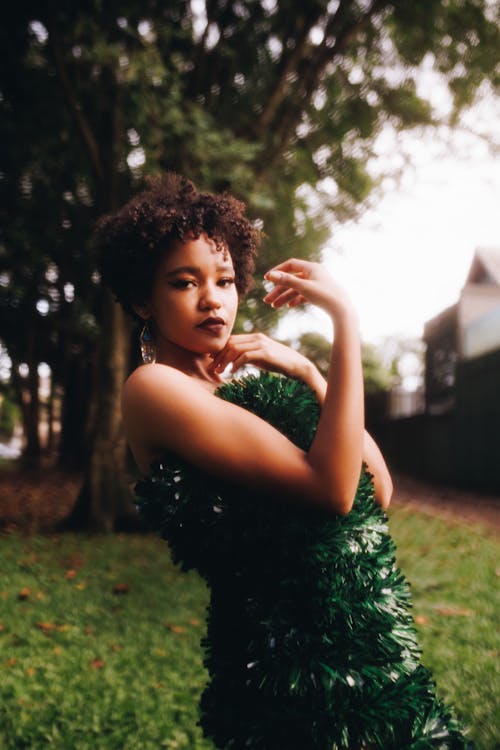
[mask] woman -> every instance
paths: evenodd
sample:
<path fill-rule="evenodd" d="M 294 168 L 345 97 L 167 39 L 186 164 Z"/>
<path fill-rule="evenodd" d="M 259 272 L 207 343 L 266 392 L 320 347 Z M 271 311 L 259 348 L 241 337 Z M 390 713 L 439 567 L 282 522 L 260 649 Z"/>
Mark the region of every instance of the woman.
<path fill-rule="evenodd" d="M 123 417 L 130 447 L 145 479 L 137 487 L 139 509 L 170 543 L 174 559 L 201 572 L 211 587 L 205 662 L 211 678 L 201 700 L 201 726 L 217 747 L 268 750 L 336 748 L 340 750 L 468 747 L 459 727 L 435 696 L 429 674 L 421 665 L 408 608 L 408 590 L 394 562 L 394 548 L 386 531 L 383 512 L 390 502 L 392 483 L 378 446 L 364 430 L 362 373 L 357 318 L 347 294 L 320 265 L 292 258 L 267 272 L 266 279 L 274 285 L 264 300 L 275 307 L 315 304 L 330 314 L 335 330 L 328 383 L 304 356 L 260 334 L 231 335 L 240 296 L 248 287 L 259 237 L 235 198 L 199 193 L 190 181 L 171 175 L 156 181 L 114 216 L 102 220 L 95 237 L 104 276 L 121 303 L 143 321 L 142 347 L 147 363 L 129 377 L 123 390 Z M 286 376 L 263 375 L 229 383 L 222 376 L 230 365 L 234 374 L 244 363 Z"/>

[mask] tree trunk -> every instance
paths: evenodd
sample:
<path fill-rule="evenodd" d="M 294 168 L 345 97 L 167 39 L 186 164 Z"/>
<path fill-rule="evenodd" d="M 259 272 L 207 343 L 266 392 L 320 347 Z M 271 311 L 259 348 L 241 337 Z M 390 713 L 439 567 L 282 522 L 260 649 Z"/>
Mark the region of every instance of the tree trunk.
<path fill-rule="evenodd" d="M 92 387 L 89 439 L 90 445 L 84 483 L 75 506 L 70 515 L 61 525 L 65 528 L 81 529 L 86 528 L 98 531 L 112 531 L 118 528 L 131 528 L 140 526 L 133 505 L 126 465 L 126 445 L 121 416 L 121 390 L 128 371 L 129 327 L 122 310 L 109 293 L 104 291 L 101 320 L 106 324 L 96 356 Z"/>
<path fill-rule="evenodd" d="M 65 364 L 63 379 L 64 389 L 61 418 L 61 432 L 59 448 L 59 467 L 71 471 L 84 470 L 88 453 L 87 436 L 85 430 L 88 418 L 90 387 L 90 363 L 87 358 L 70 356 Z"/>
<path fill-rule="evenodd" d="M 26 382 L 27 388 L 23 388 L 24 401 L 23 416 L 23 422 L 25 445 L 22 460 L 23 467 L 30 468 L 38 468 L 40 462 L 41 448 L 39 429 L 40 406 L 39 399 L 39 384 L 38 365 L 35 354 L 35 326 L 31 327 L 27 344 L 27 363 L 29 370 Z"/>

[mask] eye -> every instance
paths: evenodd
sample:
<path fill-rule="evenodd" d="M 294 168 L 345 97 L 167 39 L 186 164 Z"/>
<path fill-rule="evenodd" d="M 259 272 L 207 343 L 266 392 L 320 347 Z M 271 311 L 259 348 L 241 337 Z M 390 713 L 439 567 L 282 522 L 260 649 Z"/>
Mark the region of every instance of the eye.
<path fill-rule="evenodd" d="M 171 286 L 177 289 L 186 289 L 195 286 L 195 282 L 193 280 L 189 279 L 184 279 L 181 278 L 173 280 L 171 283 L 170 281 Z"/>
<path fill-rule="evenodd" d="M 219 280 L 218 285 L 223 287 L 227 287 L 232 285 L 236 282 L 234 277 L 224 277 Z"/>

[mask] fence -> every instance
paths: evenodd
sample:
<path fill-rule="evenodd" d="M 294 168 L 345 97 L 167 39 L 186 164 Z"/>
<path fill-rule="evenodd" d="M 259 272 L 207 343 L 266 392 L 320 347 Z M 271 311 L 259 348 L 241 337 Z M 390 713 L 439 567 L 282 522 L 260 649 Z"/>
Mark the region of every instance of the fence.
<path fill-rule="evenodd" d="M 500 493 L 500 349 L 477 358 L 458 362 L 454 408 L 450 413 L 441 415 L 423 414 L 395 420 L 385 420 L 373 425 L 373 430 L 390 462 L 396 468 L 434 480 Z"/>

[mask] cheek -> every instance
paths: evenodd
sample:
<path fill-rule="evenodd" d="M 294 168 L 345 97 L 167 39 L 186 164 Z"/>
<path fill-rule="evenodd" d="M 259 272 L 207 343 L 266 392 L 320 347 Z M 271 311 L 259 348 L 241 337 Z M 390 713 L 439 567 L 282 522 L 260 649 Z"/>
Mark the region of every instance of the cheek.
<path fill-rule="evenodd" d="M 239 304 L 239 298 L 238 294 L 235 289 L 234 296 L 232 297 L 231 304 L 231 309 L 233 317 L 233 321 L 236 316 L 238 310 Z"/>

